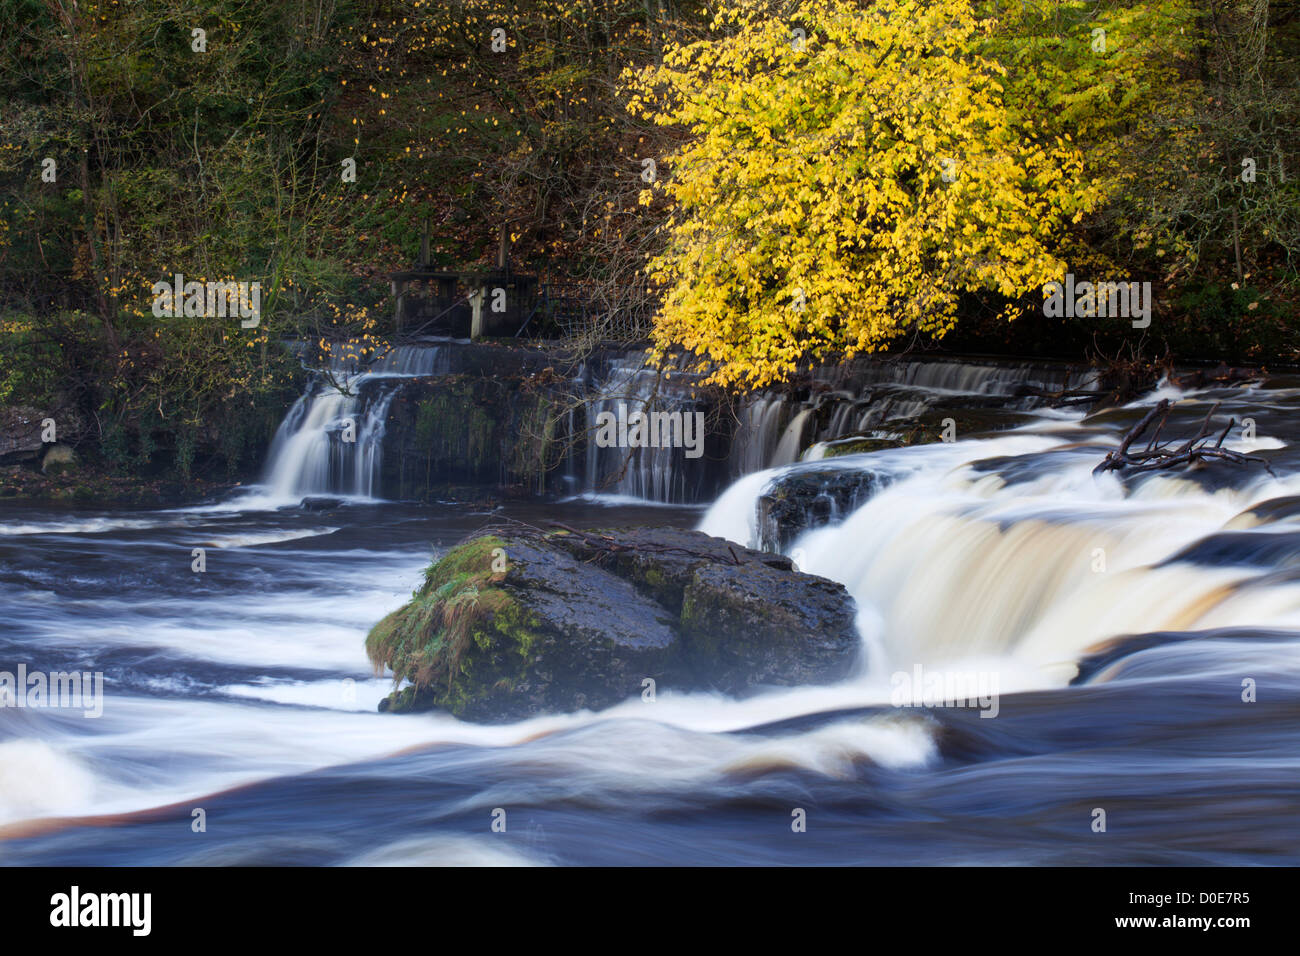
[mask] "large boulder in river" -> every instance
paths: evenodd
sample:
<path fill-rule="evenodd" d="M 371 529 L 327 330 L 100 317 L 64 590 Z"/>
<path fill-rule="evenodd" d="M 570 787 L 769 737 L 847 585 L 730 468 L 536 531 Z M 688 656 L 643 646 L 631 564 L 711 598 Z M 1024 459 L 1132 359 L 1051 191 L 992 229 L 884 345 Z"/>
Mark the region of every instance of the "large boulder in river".
<path fill-rule="evenodd" d="M 367 652 L 377 667 L 389 667 L 402 685 L 380 708 L 395 711 L 441 708 L 467 720 L 510 721 L 538 713 L 604 708 L 640 694 L 648 678 L 660 689 L 696 689 L 741 693 L 758 686 L 830 682 L 848 675 L 859 652 L 853 601 L 840 584 L 795 571 L 787 558 L 755 551 L 695 531 L 645 528 L 597 532 L 511 532 L 474 538 L 453 549 L 431 567 L 411 602 L 376 625 L 367 639 Z"/>

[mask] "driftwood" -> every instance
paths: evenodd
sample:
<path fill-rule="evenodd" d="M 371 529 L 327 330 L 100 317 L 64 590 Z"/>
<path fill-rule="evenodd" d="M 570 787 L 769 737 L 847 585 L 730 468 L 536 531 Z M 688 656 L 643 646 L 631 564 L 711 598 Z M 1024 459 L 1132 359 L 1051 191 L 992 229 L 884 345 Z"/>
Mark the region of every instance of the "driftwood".
<path fill-rule="evenodd" d="M 1030 396 L 1045 399 L 1048 406 L 1053 408 L 1079 404 L 1090 404 L 1095 403 L 1110 395 L 1112 391 L 1105 389 L 1073 389 L 1065 388 L 1053 390 L 1027 384 L 1019 387 L 1015 393 L 1019 396 Z"/>
<path fill-rule="evenodd" d="M 1266 370 L 1261 368 L 1230 367 L 1221 362 L 1218 367 L 1211 370 L 1201 369 L 1188 372 L 1180 376 L 1169 374 L 1169 384 L 1182 389 L 1206 388 L 1214 385 L 1231 386 L 1258 381 L 1266 375 Z"/>
<path fill-rule="evenodd" d="M 1210 409 L 1196 434 L 1176 447 L 1170 442 L 1161 442 L 1160 437 L 1173 405 L 1168 399 L 1162 399 L 1126 434 L 1117 449 L 1108 453 L 1100 464 L 1093 469 L 1094 474 L 1110 471 L 1122 471 L 1127 475 L 1177 467 L 1207 460 L 1221 460 L 1239 464 L 1252 462 L 1262 464 L 1268 472 L 1276 477 L 1266 459 L 1241 454 L 1221 447 L 1236 423 L 1235 418 L 1231 419 L 1213 442 L 1210 427 L 1213 416 L 1220 406 L 1218 402 Z M 1144 449 L 1139 452 L 1130 451 L 1132 447 L 1158 419 L 1158 423 Z"/>

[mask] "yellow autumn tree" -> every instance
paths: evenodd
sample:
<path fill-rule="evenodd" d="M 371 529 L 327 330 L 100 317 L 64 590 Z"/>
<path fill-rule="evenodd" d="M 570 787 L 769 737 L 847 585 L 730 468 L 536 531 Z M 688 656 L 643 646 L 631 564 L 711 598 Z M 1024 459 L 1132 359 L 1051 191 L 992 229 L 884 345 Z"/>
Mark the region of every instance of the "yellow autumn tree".
<path fill-rule="evenodd" d="M 654 335 L 660 357 L 684 349 L 709 370 L 711 383 L 740 388 L 761 387 L 787 377 L 801 360 L 870 352 L 914 329 L 941 335 L 953 326 L 962 294 L 988 290 L 1013 298 L 1060 276 L 1064 266 L 1054 253 L 1054 236 L 1100 204 L 1103 189 L 1085 182 L 1083 149 L 1068 133 L 1025 110 L 1023 92 L 1011 97 L 1004 65 L 979 52 L 997 21 L 978 18 L 969 0 L 803 0 L 775 15 L 769 2 L 730 0 L 713 23 L 714 36 L 667 50 L 662 64 L 630 76 L 631 109 L 661 125 L 680 127 L 690 135 L 667 162 L 672 174 L 656 185 L 673 200 L 664 250 L 649 263 L 649 273 L 666 291 Z"/>

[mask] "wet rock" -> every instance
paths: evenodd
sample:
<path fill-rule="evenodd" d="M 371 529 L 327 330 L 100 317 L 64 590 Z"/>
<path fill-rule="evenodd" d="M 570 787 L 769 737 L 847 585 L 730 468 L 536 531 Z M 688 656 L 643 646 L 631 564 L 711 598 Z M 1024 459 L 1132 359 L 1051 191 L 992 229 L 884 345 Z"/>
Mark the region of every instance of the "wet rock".
<path fill-rule="evenodd" d="M 319 512 L 331 510 L 341 507 L 344 503 L 343 499 L 335 497 L 317 496 L 310 496 L 302 499 L 299 506 L 303 510 L 313 512 Z"/>
<path fill-rule="evenodd" d="M 1277 531 L 1266 534 L 1254 532 L 1231 531 L 1211 534 L 1183 548 L 1155 566 L 1164 567 L 1180 563 L 1186 563 L 1211 568 L 1240 567 L 1283 570 L 1300 566 L 1300 531 Z"/>
<path fill-rule="evenodd" d="M 475 538 L 453 549 L 429 569 L 425 583 L 410 603 L 378 623 L 366 640 L 371 661 L 406 682 L 381 709 L 399 711 L 441 708 L 465 719 L 490 722 L 514 720 L 534 714 L 608 707 L 641 693 L 650 678 L 658 689 L 708 689 L 740 694 L 763 684 L 787 685 L 835 681 L 847 675 L 859 655 L 853 601 L 839 584 L 794 571 L 789 559 L 748 549 L 691 530 L 642 528 L 583 534 L 503 535 Z"/>
<path fill-rule="evenodd" d="M 524 373 L 503 371 L 493 376 L 450 374 L 435 381 L 406 383 L 390 405 L 381 477 L 382 494 L 394 498 L 437 498 L 458 485 L 518 489 L 533 493 L 560 492 L 562 476 L 557 468 L 567 447 L 561 428 L 566 398 L 564 388 L 556 385 L 529 387 L 532 380 Z"/>
<path fill-rule="evenodd" d="M 587 536 L 562 534 L 552 537 L 552 542 L 586 563 L 593 561 L 632 583 L 677 615 L 681 613 L 685 592 L 694 580 L 697 569 L 708 563 L 727 565 L 758 563 L 785 572 L 793 571 L 793 562 L 783 555 L 759 552 L 695 530 L 675 528 L 629 528 Z"/>
<path fill-rule="evenodd" d="M 842 520 L 892 482 L 888 474 L 861 468 L 802 468 L 779 475 L 759 499 L 757 507 L 759 546 L 766 551 L 783 551 L 803 532 Z"/>
<path fill-rule="evenodd" d="M 27 407 L 0 407 L 0 465 L 34 463 L 40 459 L 44 444 L 42 440 L 42 422 L 45 416 L 38 409 Z"/>
<path fill-rule="evenodd" d="M 854 625 L 855 607 L 842 585 L 820 577 L 775 568 L 754 560 L 738 567 L 716 564 L 698 567 L 685 593 L 681 618 L 693 679 L 733 694 L 762 684 L 793 685 L 824 683 L 845 677 L 854 662 L 858 640 Z"/>
<path fill-rule="evenodd" d="M 1300 518 L 1300 496 L 1293 495 L 1269 499 L 1253 506 L 1233 518 L 1225 527 L 1229 529 L 1248 529 L 1275 522 L 1294 521 Z"/>
<path fill-rule="evenodd" d="M 825 443 L 822 457 L 827 459 L 867 453 L 900 447 L 907 444 L 907 435 L 897 433 L 890 437 L 852 436 Z"/>

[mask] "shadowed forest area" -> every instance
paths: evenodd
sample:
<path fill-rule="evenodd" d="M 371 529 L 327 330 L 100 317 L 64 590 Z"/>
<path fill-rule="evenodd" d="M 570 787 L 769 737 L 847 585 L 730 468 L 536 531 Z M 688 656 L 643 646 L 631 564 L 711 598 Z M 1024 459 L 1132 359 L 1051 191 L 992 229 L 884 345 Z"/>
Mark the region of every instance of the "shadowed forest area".
<path fill-rule="evenodd" d="M 1139 3 L 802 0 L 795 2 L 301 0 L 191 4 L 174 0 L 3 0 L 0 52 L 0 406 L 56 412 L 66 438 L 122 470 L 160 457 L 175 474 L 243 472 L 253 464 L 299 385 L 300 362 L 282 343 L 369 350 L 392 333 L 389 274 L 416 261 L 427 222 L 431 266 L 457 269 L 492 263 L 504 232 L 511 265 L 589 302 L 589 328 L 538 326 L 545 336 L 652 346 L 656 356 L 699 365 L 715 384 L 735 391 L 778 384 L 806 366 L 889 348 L 928 348 L 1141 363 L 1202 362 L 1277 366 L 1297 360 L 1297 255 L 1300 251 L 1300 5 L 1259 0 L 1163 0 Z M 154 283 L 185 278 L 261 282 L 260 321 L 156 316 Z M 1151 284 L 1151 324 L 1138 330 L 1128 316 L 1044 316 L 1044 285 L 1066 277 Z"/>

